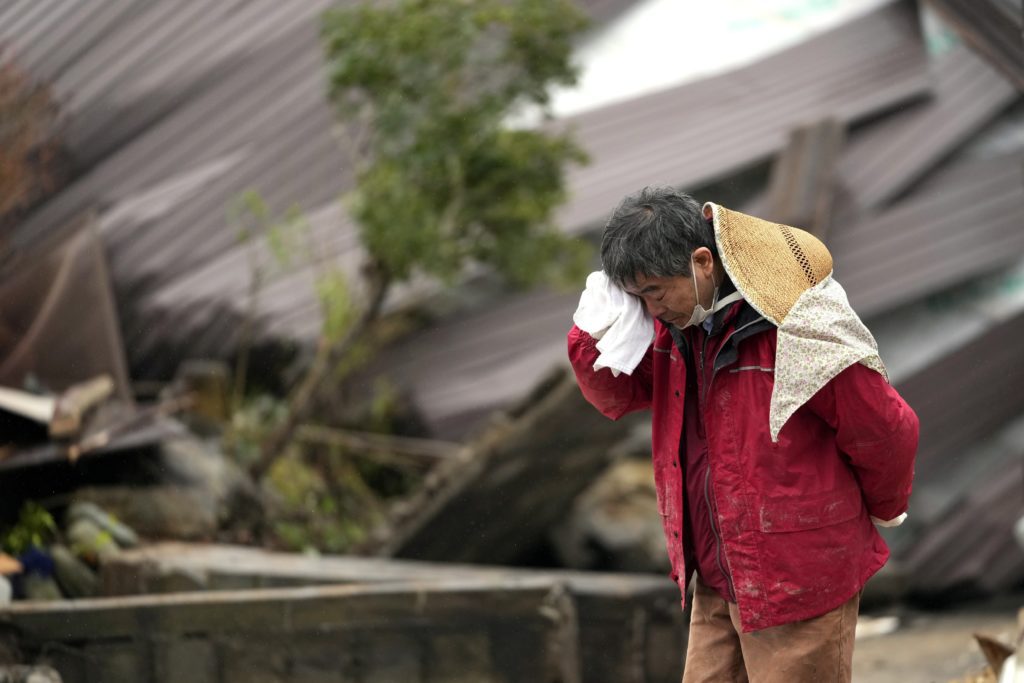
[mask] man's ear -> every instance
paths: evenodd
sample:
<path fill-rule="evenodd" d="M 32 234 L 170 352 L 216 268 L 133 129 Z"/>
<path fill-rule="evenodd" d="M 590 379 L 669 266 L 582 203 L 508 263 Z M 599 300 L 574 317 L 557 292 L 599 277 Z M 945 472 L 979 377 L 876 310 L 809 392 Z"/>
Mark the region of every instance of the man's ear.
<path fill-rule="evenodd" d="M 709 248 L 701 246 L 694 250 L 692 254 L 692 260 L 695 268 L 699 271 L 706 277 L 710 277 L 714 268 L 714 257 Z"/>

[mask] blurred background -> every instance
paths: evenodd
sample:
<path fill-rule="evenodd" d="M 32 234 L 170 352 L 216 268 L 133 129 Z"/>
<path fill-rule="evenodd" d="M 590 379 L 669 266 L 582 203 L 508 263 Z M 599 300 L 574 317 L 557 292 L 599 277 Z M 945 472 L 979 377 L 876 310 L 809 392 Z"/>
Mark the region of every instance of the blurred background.
<path fill-rule="evenodd" d="M 565 358 L 565 337 L 606 218 L 621 197 L 651 183 L 678 186 L 696 197 L 804 228 L 826 241 L 852 304 L 875 334 L 892 381 L 922 419 L 921 444 L 909 520 L 885 532 L 893 560 L 867 587 L 856 680 L 951 680 L 990 665 L 993 677 L 1014 647 L 1024 576 L 1024 58 L 1020 0 L 725 0 L 711 4 L 668 0 L 397 0 L 390 2 L 135 0 L 8 0 L 0 4 L 0 603 L 0 665 L 26 676 L 31 667 L 64 681 L 678 681 L 688 621 L 668 573 L 649 460 L 649 415 L 608 422 L 581 399 Z M 972 630 L 1004 631 L 1008 651 L 971 645 Z"/>

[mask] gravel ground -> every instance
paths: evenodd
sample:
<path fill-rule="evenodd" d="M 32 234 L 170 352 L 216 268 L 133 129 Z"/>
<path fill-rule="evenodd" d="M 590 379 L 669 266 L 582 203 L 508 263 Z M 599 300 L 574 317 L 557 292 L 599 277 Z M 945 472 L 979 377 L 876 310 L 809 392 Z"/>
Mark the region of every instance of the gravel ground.
<path fill-rule="evenodd" d="M 892 633 L 857 639 L 854 652 L 854 683 L 948 683 L 980 671 L 986 664 L 973 637 L 974 632 L 995 637 L 1008 643 L 1013 642 L 1017 632 L 1017 612 L 1024 604 L 1024 595 L 1011 599 L 1005 599 L 993 604 L 960 607 L 954 611 L 928 612 L 905 610 L 864 614 L 867 622 L 873 617 L 895 615 L 899 617 L 899 627 Z"/>

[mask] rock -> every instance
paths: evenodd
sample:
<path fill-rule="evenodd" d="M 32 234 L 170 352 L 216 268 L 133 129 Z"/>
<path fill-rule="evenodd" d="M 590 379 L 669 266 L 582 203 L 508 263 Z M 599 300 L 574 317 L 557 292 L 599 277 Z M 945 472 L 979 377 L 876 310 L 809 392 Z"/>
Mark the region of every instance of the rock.
<path fill-rule="evenodd" d="M 118 547 L 109 533 L 91 520 L 80 518 L 72 523 L 66 532 L 66 536 L 74 553 L 79 557 L 92 564 L 98 564 L 104 560 L 113 556 L 118 552 Z"/>
<path fill-rule="evenodd" d="M 25 683 L 62 683 L 62 679 L 59 673 L 55 670 L 49 667 L 32 667 L 24 679 Z"/>
<path fill-rule="evenodd" d="M 57 671 L 47 666 L 4 666 L 0 668 L 0 683 L 62 683 L 62 679 Z"/>
<path fill-rule="evenodd" d="M 85 501 L 79 501 L 70 506 L 67 514 L 68 526 L 80 519 L 87 519 L 109 534 L 118 545 L 123 548 L 134 547 L 138 545 L 138 537 L 132 529 L 125 525 L 93 503 Z"/>
<path fill-rule="evenodd" d="M 13 588 L 9 580 L 4 576 L 0 576 L 0 607 L 10 604 L 13 597 Z"/>
<path fill-rule="evenodd" d="M 98 578 L 92 570 L 77 558 L 65 546 L 55 545 L 50 550 L 54 563 L 55 576 L 59 585 L 67 597 L 74 598 L 88 597 L 96 594 L 98 585 Z"/>
<path fill-rule="evenodd" d="M 23 573 L 14 576 L 12 581 L 15 596 L 20 599 L 39 600 L 57 600 L 63 597 L 54 578 L 55 565 L 51 556 L 46 550 L 36 547 L 32 547 L 26 551 L 18 558 L 23 568 Z"/>
<path fill-rule="evenodd" d="M 261 496 L 249 478 L 232 461 L 193 438 L 179 438 L 161 444 L 159 455 L 150 466 L 147 479 L 158 483 L 140 487 L 123 485 L 82 488 L 75 493 L 75 504 L 91 503 L 108 513 L 142 537 L 187 540 L 204 540 L 214 538 L 227 527 L 256 527 L 262 520 Z"/>
<path fill-rule="evenodd" d="M 48 601 L 63 600 L 63 595 L 53 576 L 43 576 L 39 574 L 27 574 L 21 577 L 21 588 L 26 600 Z"/>
<path fill-rule="evenodd" d="M 144 487 L 109 486 L 78 490 L 76 498 L 91 501 L 110 511 L 146 538 L 168 538 L 186 540 L 199 540 L 213 537 L 218 527 L 217 507 L 215 501 L 206 496 L 202 489 L 179 486 L 150 486 Z M 72 526 L 85 525 L 98 529 L 93 523 L 87 520 L 79 520 Z M 111 537 L 107 535 L 112 546 L 116 547 Z"/>
<path fill-rule="evenodd" d="M 577 499 L 568 518 L 553 534 L 553 544 L 556 553 L 567 566 L 580 569 L 596 569 L 614 571 L 637 571 L 660 572 L 667 571 L 669 567 L 657 504 L 651 464 L 647 459 L 624 459 L 612 465 Z"/>

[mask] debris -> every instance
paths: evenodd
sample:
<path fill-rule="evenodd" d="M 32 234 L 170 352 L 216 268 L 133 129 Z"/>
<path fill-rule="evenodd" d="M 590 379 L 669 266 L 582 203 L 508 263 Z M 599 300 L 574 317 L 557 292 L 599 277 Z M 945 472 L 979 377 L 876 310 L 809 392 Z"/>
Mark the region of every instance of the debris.
<path fill-rule="evenodd" d="M 629 458 L 615 463 L 576 499 L 571 511 L 553 532 L 552 546 L 564 566 L 580 569 L 595 569 L 607 571 L 630 571 L 665 572 L 669 569 L 649 457 L 642 460 Z"/>
<path fill-rule="evenodd" d="M 74 493 L 76 502 L 90 502 L 110 511 L 144 537 L 186 539 L 213 538 L 219 527 L 218 501 L 210 497 L 202 488 L 178 485 L 162 485 L 142 487 L 135 485 L 82 488 Z M 89 519 L 77 519 L 68 531 L 69 541 L 85 543 L 84 548 L 92 548 L 106 556 L 116 551 L 116 545 L 110 535 Z M 78 546 L 73 546 L 80 555 Z"/>
<path fill-rule="evenodd" d="M 105 532 L 109 533 L 115 542 L 122 548 L 135 547 L 138 543 L 138 537 L 132 529 L 122 523 L 93 503 L 82 501 L 70 505 L 67 515 L 69 525 L 80 519 L 86 519 L 92 522 Z"/>
<path fill-rule="evenodd" d="M 59 601 L 64 598 L 55 579 L 51 576 L 45 576 L 35 573 L 28 573 L 20 577 L 19 581 L 21 594 L 25 600 L 36 601 Z"/>
<path fill-rule="evenodd" d="M 51 667 L 45 666 L 0 666 L 0 683 L 62 683 L 62 679 L 59 673 Z"/>
<path fill-rule="evenodd" d="M 620 681 L 632 683 L 679 683 L 684 650 L 686 615 L 680 610 L 678 588 L 665 576 L 550 570 L 536 570 L 344 556 L 308 556 L 271 552 L 249 547 L 166 542 L 123 552 L 100 571 L 105 595 L 159 594 L 107 603 L 111 605 L 147 603 L 184 606 L 189 597 L 169 594 L 183 589 L 205 591 L 214 605 L 223 591 L 281 586 L 304 586 L 303 590 L 343 584 L 368 601 L 374 600 L 363 593 L 375 586 L 391 585 L 398 591 L 412 585 L 415 594 L 407 595 L 409 609 L 420 605 L 422 622 L 429 631 L 467 628 L 472 633 L 492 632 L 523 607 L 522 587 L 541 581 L 552 590 L 508 634 L 504 652 L 516 650 L 520 632 L 531 627 L 533 616 L 544 616 L 544 629 L 560 632 L 561 648 L 557 653 L 543 649 L 521 655 L 531 660 L 547 652 L 561 663 L 577 652 L 582 681 Z M 450 615 L 439 630 L 440 622 L 432 621 L 431 605 L 448 600 L 448 586 L 467 591 L 479 586 L 483 591 L 468 594 L 465 612 Z M 231 612 L 230 624 L 242 625 L 264 593 L 246 590 L 247 599 Z M 390 629 L 391 614 L 385 619 L 378 614 L 373 622 Z M 479 678 L 466 675 L 451 680 L 490 681 L 490 677 Z M 361 641 L 372 647 L 380 646 L 379 636 Z M 379 677 L 383 680 L 419 681 L 415 675 L 405 678 Z M 344 634 L 331 630 L 335 643 L 344 641 Z M 520 681 L 509 672 L 503 681 Z M 504 591 L 502 603 L 490 602 Z M 404 618 L 396 612 L 395 623 L 401 624 Z"/>
<path fill-rule="evenodd" d="M 72 554 L 66 547 L 59 545 L 53 545 L 49 550 L 54 562 L 56 580 L 64 595 L 70 598 L 81 598 L 96 595 L 98 584 L 98 577 L 90 568 Z"/>
<path fill-rule="evenodd" d="M 599 444 L 611 445 L 628 433 L 632 420 L 610 421 L 585 403 L 571 372 L 559 366 L 535 392 L 459 452 L 433 470 L 415 494 L 395 510 L 388 526 L 379 531 L 365 549 L 374 554 L 453 562 L 514 563 L 528 557 L 544 543 L 551 527 L 565 517 L 574 498 L 606 468 L 609 452 Z"/>
<path fill-rule="evenodd" d="M 856 640 L 891 634 L 899 628 L 900 620 L 897 616 L 872 617 L 862 616 L 858 618 L 855 635 Z"/>
<path fill-rule="evenodd" d="M 53 397 L 39 395 L 6 387 L 0 387 L 0 409 L 20 416 L 41 424 L 48 424 L 53 416 L 56 402 Z"/>
<path fill-rule="evenodd" d="M 108 559 L 117 553 L 118 547 L 109 533 L 91 520 L 80 518 L 72 522 L 66 532 L 66 536 L 75 554 L 94 566 L 99 564 Z"/>
<path fill-rule="evenodd" d="M 180 390 L 192 398 L 189 413 L 207 423 L 222 425 L 230 419 L 229 400 L 230 371 L 224 362 L 209 360 L 187 360 L 180 365 L 174 383 L 180 386 Z"/>
<path fill-rule="evenodd" d="M 985 658 L 992 670 L 996 672 L 1002 671 L 1004 664 L 1014 653 L 1015 649 L 991 637 L 980 634 L 975 634 L 975 639 Z"/>
<path fill-rule="evenodd" d="M 67 438 L 78 435 L 82 430 L 85 416 L 98 405 L 109 398 L 114 393 L 114 384 L 112 378 L 108 375 L 102 375 L 89 381 L 74 385 L 65 391 L 57 398 L 52 418 L 49 424 L 50 435 L 54 438 Z"/>

